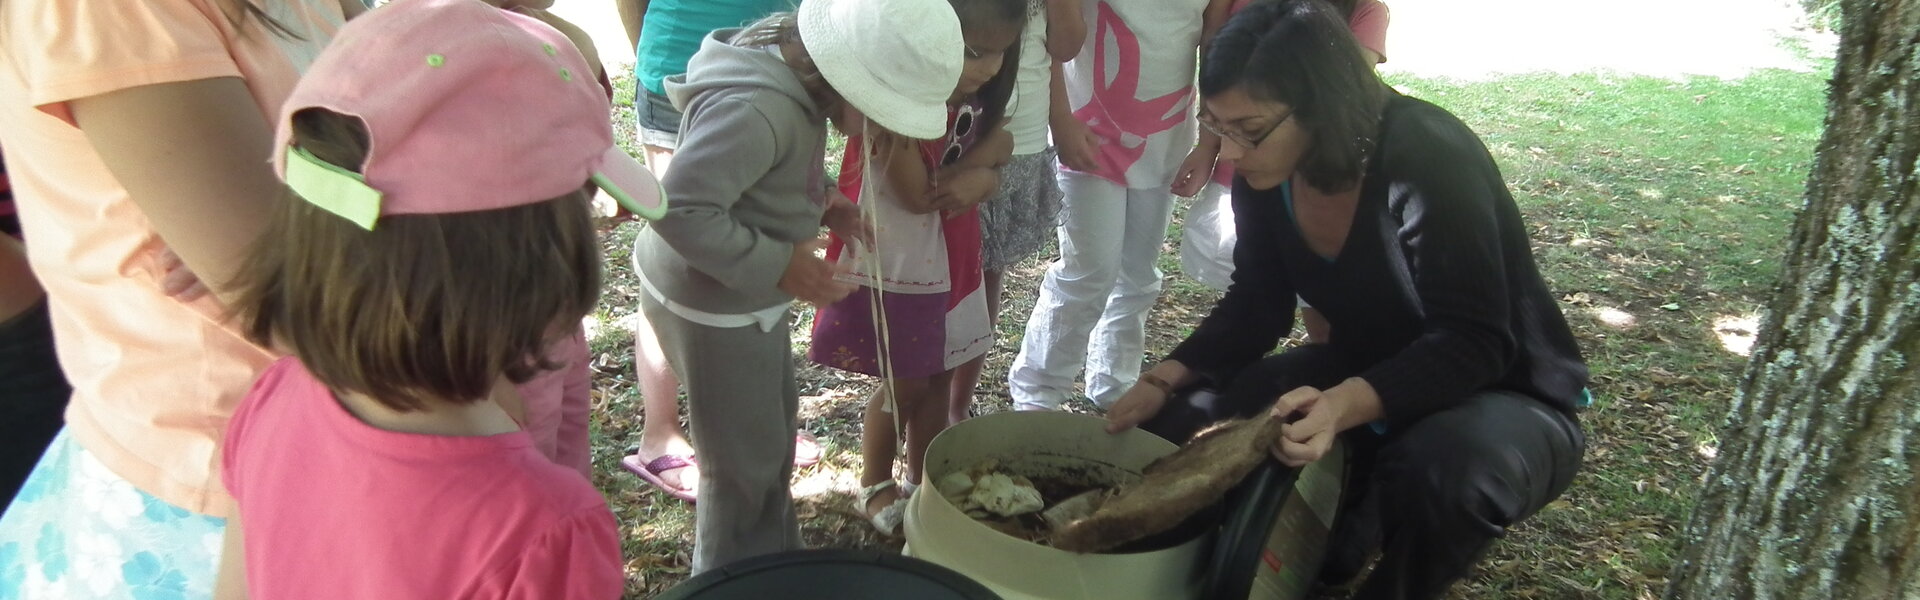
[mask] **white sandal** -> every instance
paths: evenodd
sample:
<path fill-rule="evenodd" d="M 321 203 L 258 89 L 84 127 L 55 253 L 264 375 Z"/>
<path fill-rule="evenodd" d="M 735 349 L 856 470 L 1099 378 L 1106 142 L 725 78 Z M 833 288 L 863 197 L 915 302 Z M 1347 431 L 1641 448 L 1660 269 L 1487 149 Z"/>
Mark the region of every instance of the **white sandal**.
<path fill-rule="evenodd" d="M 891 536 L 898 536 L 903 522 L 906 502 L 913 492 L 913 487 L 909 484 L 904 486 L 892 478 L 861 489 L 855 509 L 860 514 L 865 515 L 872 500 L 882 492 L 890 488 L 898 487 L 901 491 L 900 497 L 893 502 L 868 517 L 869 521 L 879 532 Z"/>

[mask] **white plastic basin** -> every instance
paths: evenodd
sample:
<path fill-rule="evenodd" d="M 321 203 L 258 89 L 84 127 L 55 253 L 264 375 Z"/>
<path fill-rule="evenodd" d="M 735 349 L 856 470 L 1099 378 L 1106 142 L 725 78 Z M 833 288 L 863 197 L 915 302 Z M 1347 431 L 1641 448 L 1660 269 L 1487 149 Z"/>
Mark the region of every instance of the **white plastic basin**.
<path fill-rule="evenodd" d="M 969 469 L 985 460 L 996 459 L 1010 471 L 1107 465 L 1136 474 L 1154 459 L 1174 451 L 1176 446 L 1156 436 L 1137 430 L 1108 435 L 1103 418 L 1056 412 L 1003 412 L 970 419 L 945 431 L 932 442 L 926 458 L 925 484 L 909 502 L 903 525 L 908 554 L 949 568 L 980 582 L 1008 600 L 1174 600 L 1196 598 L 1204 553 L 1213 539 L 1211 533 L 1162 550 L 1128 554 L 1075 554 L 1008 536 L 970 518 L 930 485 L 949 472 Z"/>

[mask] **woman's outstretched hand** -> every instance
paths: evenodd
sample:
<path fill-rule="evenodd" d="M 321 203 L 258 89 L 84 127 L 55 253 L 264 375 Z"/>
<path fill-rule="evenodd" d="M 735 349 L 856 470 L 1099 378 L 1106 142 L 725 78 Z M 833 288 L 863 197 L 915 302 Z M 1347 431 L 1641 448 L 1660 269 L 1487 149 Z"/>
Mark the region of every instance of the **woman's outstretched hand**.
<path fill-rule="evenodd" d="M 1108 410 L 1107 419 L 1109 423 L 1107 429 L 1108 433 L 1118 433 L 1137 426 L 1157 416 L 1164 407 L 1172 391 L 1190 383 L 1194 377 L 1192 371 L 1184 364 L 1175 360 L 1165 360 L 1153 366 Z"/>
<path fill-rule="evenodd" d="M 1107 416 L 1109 433 L 1118 433 L 1137 426 L 1155 416 L 1160 412 L 1168 398 L 1166 393 L 1151 385 L 1136 383 L 1109 409 Z"/>

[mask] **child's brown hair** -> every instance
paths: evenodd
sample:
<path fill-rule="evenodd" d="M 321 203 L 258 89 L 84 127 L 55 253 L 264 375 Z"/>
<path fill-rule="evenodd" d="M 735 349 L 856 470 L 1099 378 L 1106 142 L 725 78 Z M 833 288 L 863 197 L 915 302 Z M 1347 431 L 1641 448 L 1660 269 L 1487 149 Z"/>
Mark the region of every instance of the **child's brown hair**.
<path fill-rule="evenodd" d="M 468 213 L 382 216 L 370 231 L 290 194 L 275 207 L 271 222 L 237 277 L 241 295 L 235 306 L 249 336 L 261 344 L 278 344 L 292 351 L 315 377 L 337 392 L 357 392 L 402 412 L 426 408 L 431 399 L 463 404 L 483 399 L 502 374 L 517 384 L 554 365 L 543 358 L 546 346 L 594 307 L 601 283 L 600 255 L 585 189 L 540 203 Z M 307 109 L 293 115 L 294 143 L 324 161 L 359 173 L 369 150 L 368 134 L 358 119 L 319 109 Z"/>

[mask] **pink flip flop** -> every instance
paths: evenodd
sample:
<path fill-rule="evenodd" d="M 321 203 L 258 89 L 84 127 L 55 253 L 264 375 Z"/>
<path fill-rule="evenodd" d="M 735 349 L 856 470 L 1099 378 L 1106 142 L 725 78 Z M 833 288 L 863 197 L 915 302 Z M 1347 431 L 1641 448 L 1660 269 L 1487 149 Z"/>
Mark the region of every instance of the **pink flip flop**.
<path fill-rule="evenodd" d="M 621 466 L 668 495 L 675 498 L 689 502 L 696 502 L 696 494 L 683 488 L 670 485 L 661 478 L 660 474 L 671 470 L 698 466 L 692 456 L 663 455 L 649 462 L 642 463 L 638 454 L 622 457 Z"/>
<path fill-rule="evenodd" d="M 804 432 L 800 432 L 795 435 L 795 455 L 794 463 L 796 468 L 805 468 L 818 463 L 821 459 L 823 452 L 818 442 L 810 435 Z"/>

